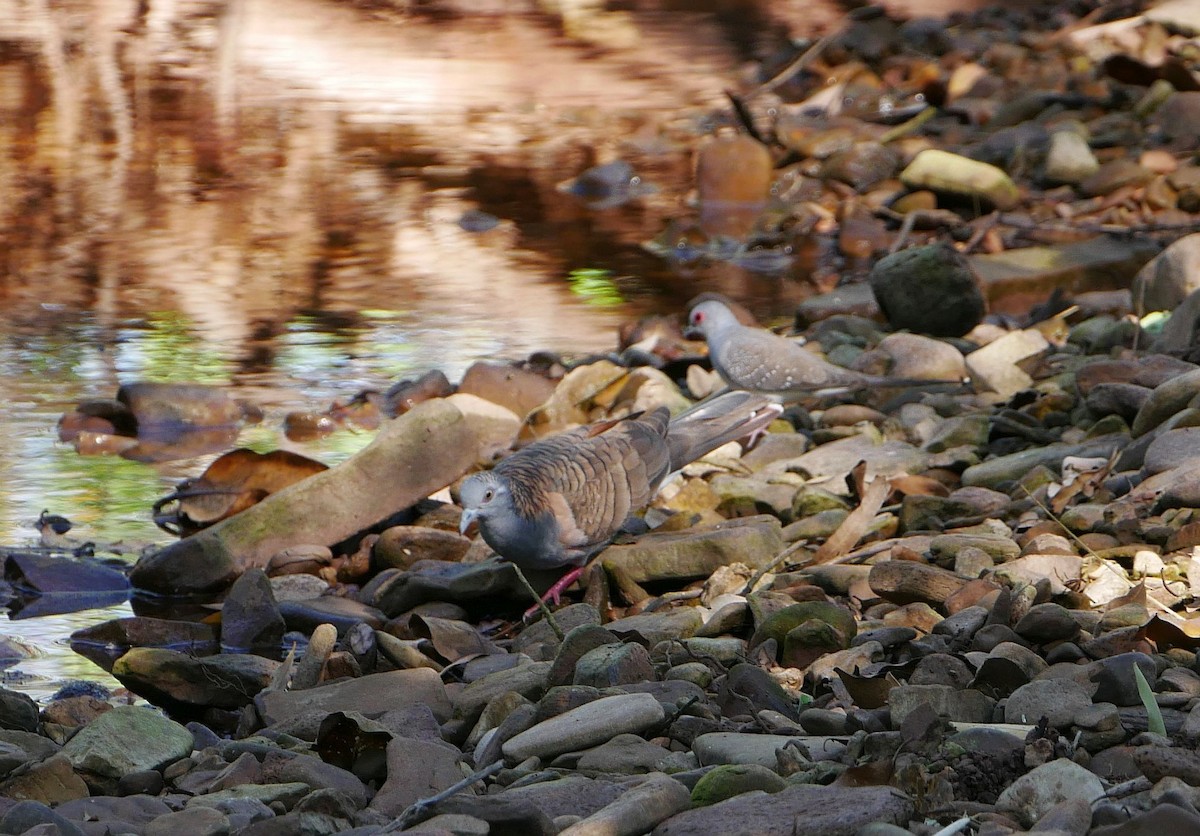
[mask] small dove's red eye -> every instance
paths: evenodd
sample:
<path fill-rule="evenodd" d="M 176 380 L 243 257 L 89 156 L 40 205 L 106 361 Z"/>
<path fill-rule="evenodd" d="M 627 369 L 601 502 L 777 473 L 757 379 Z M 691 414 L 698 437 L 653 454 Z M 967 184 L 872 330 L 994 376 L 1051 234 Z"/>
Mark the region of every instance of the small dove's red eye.
<path fill-rule="evenodd" d="M 698 325 L 703 321 L 704 317 L 704 313 L 696 311 L 692 315 L 692 325 Z"/>

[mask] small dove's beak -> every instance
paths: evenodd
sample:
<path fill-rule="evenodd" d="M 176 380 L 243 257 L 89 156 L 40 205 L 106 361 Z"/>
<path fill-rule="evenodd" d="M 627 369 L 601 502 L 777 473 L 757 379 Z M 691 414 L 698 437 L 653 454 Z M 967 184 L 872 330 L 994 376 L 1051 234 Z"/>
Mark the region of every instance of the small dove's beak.
<path fill-rule="evenodd" d="M 461 515 L 459 529 L 461 534 L 465 535 L 470 527 L 476 522 L 478 514 L 478 509 L 465 509 Z"/>
<path fill-rule="evenodd" d="M 702 340 L 706 338 L 702 330 L 693 326 L 689 325 L 683 329 L 683 334 L 686 339 L 693 340 Z"/>

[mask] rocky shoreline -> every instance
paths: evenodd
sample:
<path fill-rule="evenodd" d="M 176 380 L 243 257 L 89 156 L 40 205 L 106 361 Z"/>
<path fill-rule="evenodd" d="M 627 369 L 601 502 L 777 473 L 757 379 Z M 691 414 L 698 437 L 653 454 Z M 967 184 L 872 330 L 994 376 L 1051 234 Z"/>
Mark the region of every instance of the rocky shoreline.
<path fill-rule="evenodd" d="M 1046 338 L 1044 324 L 990 340 L 1040 351 L 998 361 L 994 368 L 1030 377 L 1015 391 L 878 392 L 791 409 L 751 451 L 732 443 L 684 469 L 646 512 L 656 531 L 609 547 L 595 561 L 575 602 L 528 626 L 512 621 L 529 600 L 508 566 L 456 531 L 458 510 L 450 500 L 419 500 L 411 521 L 365 537 L 336 570 L 297 526 L 285 546 L 238 565 L 217 626 L 138 617 L 99 625 L 72 637 L 82 652 L 103 647 L 114 676 L 168 713 L 86 692 L 65 694 L 40 707 L 16 692 L 0 691 L 0 740 L 4 753 L 0 832 L 123 833 L 354 833 L 405 832 L 552 833 L 931 833 L 966 818 L 978 832 L 1139 833 L 1152 826 L 1186 829 L 1198 825 L 1200 676 L 1187 608 L 1198 573 L 1191 505 L 1199 472 L 1190 424 L 1200 367 L 1142 350 L 1091 351 L 1098 328 L 1122 328 L 1121 321 L 1086 319 Z M 515 443 L 520 432 L 689 401 L 665 371 L 601 359 L 554 372 L 496 364 L 474 371 L 469 390 L 415 405 L 354 459 L 318 475 L 320 490 L 286 490 L 139 563 L 134 579 L 156 578 L 162 592 L 213 575 L 200 559 L 250 553 L 212 548 L 278 523 L 281 506 L 302 520 L 380 456 L 392 467 L 417 450 L 425 469 L 408 479 L 418 497 Z M 998 332 L 985 322 L 959 340 L 890 333 L 869 320 L 836 316 L 809 329 L 810 348 L 861 339 L 860 368 L 888 357 L 914 374 L 976 372 L 977 389 L 993 367 L 959 351 Z M 498 400 L 515 407 L 538 377 L 551 393 L 527 422 Z M 692 396 L 715 379 L 691 362 Z M 283 663 L 245 649 L 296 647 Z M 438 797 L 489 766 L 485 776 Z"/>
<path fill-rule="evenodd" d="M 480 540 L 460 535 L 455 485 L 516 447 L 564 428 L 666 406 L 675 414 L 720 387 L 699 344 L 685 340 L 674 318 L 630 322 L 610 356 L 476 364 L 456 387 L 435 373 L 358 404 L 382 424 L 374 442 L 344 463 L 253 494 L 251 507 L 179 527 L 196 533 L 140 559 L 129 580 L 165 613 L 191 596 L 222 594 L 219 619 L 125 618 L 76 632 L 72 647 L 110 670 L 145 706 L 80 684 L 41 704 L 0 687 L 0 834 L 623 834 L 1120 834 L 1200 832 L 1200 629 L 1190 615 L 1200 587 L 1200 367 L 1193 363 L 1200 281 L 1192 265 L 1200 236 L 1182 236 L 1152 260 L 1156 230 L 1195 223 L 1200 84 L 1177 92 L 1174 64 L 1142 62 L 1138 97 L 1097 69 L 1080 20 L 1055 35 L 1029 28 L 1023 47 L 989 43 L 982 30 L 893 25 L 892 37 L 928 39 L 949 82 L 936 116 L 896 133 L 860 113 L 778 111 L 775 137 L 805 160 L 775 177 L 777 161 L 745 135 L 720 138 L 700 149 L 700 204 L 738 203 L 739 190 L 789 196 L 792 222 L 733 252 L 714 234 L 699 257 L 766 258 L 791 246 L 793 231 L 839 224 L 842 255 L 872 254 L 868 280 L 815 296 L 796 313 L 807 348 L 862 374 L 947 382 L 944 387 L 879 386 L 844 396 L 801 395 L 752 449 L 732 442 L 682 469 L 644 513 L 650 533 L 619 539 L 596 557 L 565 607 L 525 625 L 528 592 Z M 1084 95 L 1003 99 L 999 79 L 1014 85 L 1027 50 L 1091 83 Z M 996 289 L 1012 282 L 1041 295 L 1027 317 L 984 315 Z M 876 41 L 880 17 L 861 17 L 843 33 L 842 54 L 862 55 Z M 938 205 L 965 198 L 1000 212 L 968 222 Z M 1068 220 L 1072 241 L 1009 247 L 1022 235 L 1060 236 Z M 928 146 L 956 146 L 972 131 L 974 158 Z M 215 412 L 242 421 L 242 409 L 220 399 Z M 1159 16 L 1137 24 L 1183 37 Z M 162 390 L 133 389 L 154 412 Z M 96 414 L 83 412 L 78 428 L 94 434 Z M 139 418 L 132 395 L 113 406 Z M 1093 292 L 1097 273 L 1117 291 Z M 670 257 L 697 252 L 667 241 Z"/>

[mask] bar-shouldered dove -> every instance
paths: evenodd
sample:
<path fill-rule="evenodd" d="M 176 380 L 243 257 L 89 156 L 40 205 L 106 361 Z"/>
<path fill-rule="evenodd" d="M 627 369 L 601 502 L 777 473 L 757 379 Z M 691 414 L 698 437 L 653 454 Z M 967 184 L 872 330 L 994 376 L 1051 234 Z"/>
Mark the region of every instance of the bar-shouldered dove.
<path fill-rule="evenodd" d="M 793 341 L 763 329 L 743 325 L 726 305 L 716 300 L 706 300 L 694 306 L 688 316 L 688 332 L 706 339 L 713 367 L 731 389 L 752 392 L 784 399 L 818 393 L 831 393 L 871 387 L 890 386 L 900 387 L 958 385 L 964 381 L 929 380 L 894 378 L 865 374 L 830 363 Z"/>
<path fill-rule="evenodd" d="M 459 493 L 464 510 L 459 527 L 464 533 L 475 520 L 485 542 L 499 555 L 523 569 L 542 570 L 575 567 L 552 586 L 543 598 L 557 602 L 562 590 L 576 579 L 589 558 L 600 551 L 653 496 L 669 474 L 729 441 L 760 433 L 780 413 L 780 407 L 764 397 L 743 392 L 733 392 L 701 403 L 672 420 L 666 408 L 569 430 L 538 441 L 501 461 L 494 469 L 474 475 L 463 482 Z"/>

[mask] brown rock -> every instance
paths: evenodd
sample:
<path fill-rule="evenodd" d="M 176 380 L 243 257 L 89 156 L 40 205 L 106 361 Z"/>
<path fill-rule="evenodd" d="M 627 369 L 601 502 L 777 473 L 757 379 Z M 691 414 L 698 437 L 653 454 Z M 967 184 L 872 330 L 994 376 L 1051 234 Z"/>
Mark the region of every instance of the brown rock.
<path fill-rule="evenodd" d="M 85 695 L 55 700 L 48 704 L 42 712 L 42 718 L 44 722 L 54 723 L 71 728 L 88 724 L 100 714 L 112 709 L 112 704 L 92 696 Z"/>
<path fill-rule="evenodd" d="M 75 799 L 88 797 L 90 793 L 86 784 L 74 771 L 68 758 L 63 755 L 55 755 L 31 766 L 29 770 L 0 784 L 0 796 L 18 800 L 31 800 L 40 802 L 49 806 Z"/>
<path fill-rule="evenodd" d="M 948 596 L 943 603 L 945 609 L 948 614 L 954 614 L 972 606 L 980 605 L 987 606 L 989 602 L 994 601 L 994 597 L 1001 589 L 1000 585 L 991 580 L 981 578 L 966 582 L 963 586 Z"/>
<path fill-rule="evenodd" d="M 479 361 L 468 368 L 458 388 L 459 393 L 471 394 L 505 407 L 521 418 L 537 407 L 546 402 L 553 393 L 557 382 L 533 371 L 512 365 Z"/>
<path fill-rule="evenodd" d="M 419 704 L 428 705 L 438 719 L 444 721 L 450 717 L 450 706 L 444 686 L 436 672 L 426 668 L 378 673 L 356 679 L 332 683 L 298 692 L 272 691 L 259 696 L 255 702 L 264 721 L 269 725 L 306 712 L 321 711 L 357 711 L 369 715 Z"/>
<path fill-rule="evenodd" d="M 211 590 L 224 586 L 248 568 L 264 566 L 274 554 L 293 544 L 336 543 L 393 513 L 398 508 L 407 507 L 460 477 L 477 459 L 477 440 L 471 427 L 457 408 L 442 401 L 429 401 L 384 426 L 372 443 L 343 463 L 270 496 L 253 507 L 181 541 L 141 558 L 130 575 L 134 586 L 161 593 L 185 593 Z"/>
<path fill-rule="evenodd" d="M 901 605 L 917 602 L 939 605 L 966 585 L 968 581 L 951 572 L 927 564 L 903 560 L 890 560 L 877 563 L 872 566 L 868 579 L 871 589 L 884 599 Z"/>
<path fill-rule="evenodd" d="M 750 230 L 756 217 L 765 205 L 773 175 L 773 166 L 770 153 L 765 146 L 747 135 L 720 135 L 701 147 L 697 157 L 696 180 L 701 210 L 701 224 L 708 234 L 723 234 L 741 238 Z"/>
<path fill-rule="evenodd" d="M 394 526 L 383 531 L 373 547 L 372 558 L 375 569 L 395 568 L 406 569 L 417 561 L 425 559 L 449 561 L 459 561 L 472 545 L 470 539 L 456 532 L 420 526 Z"/>

